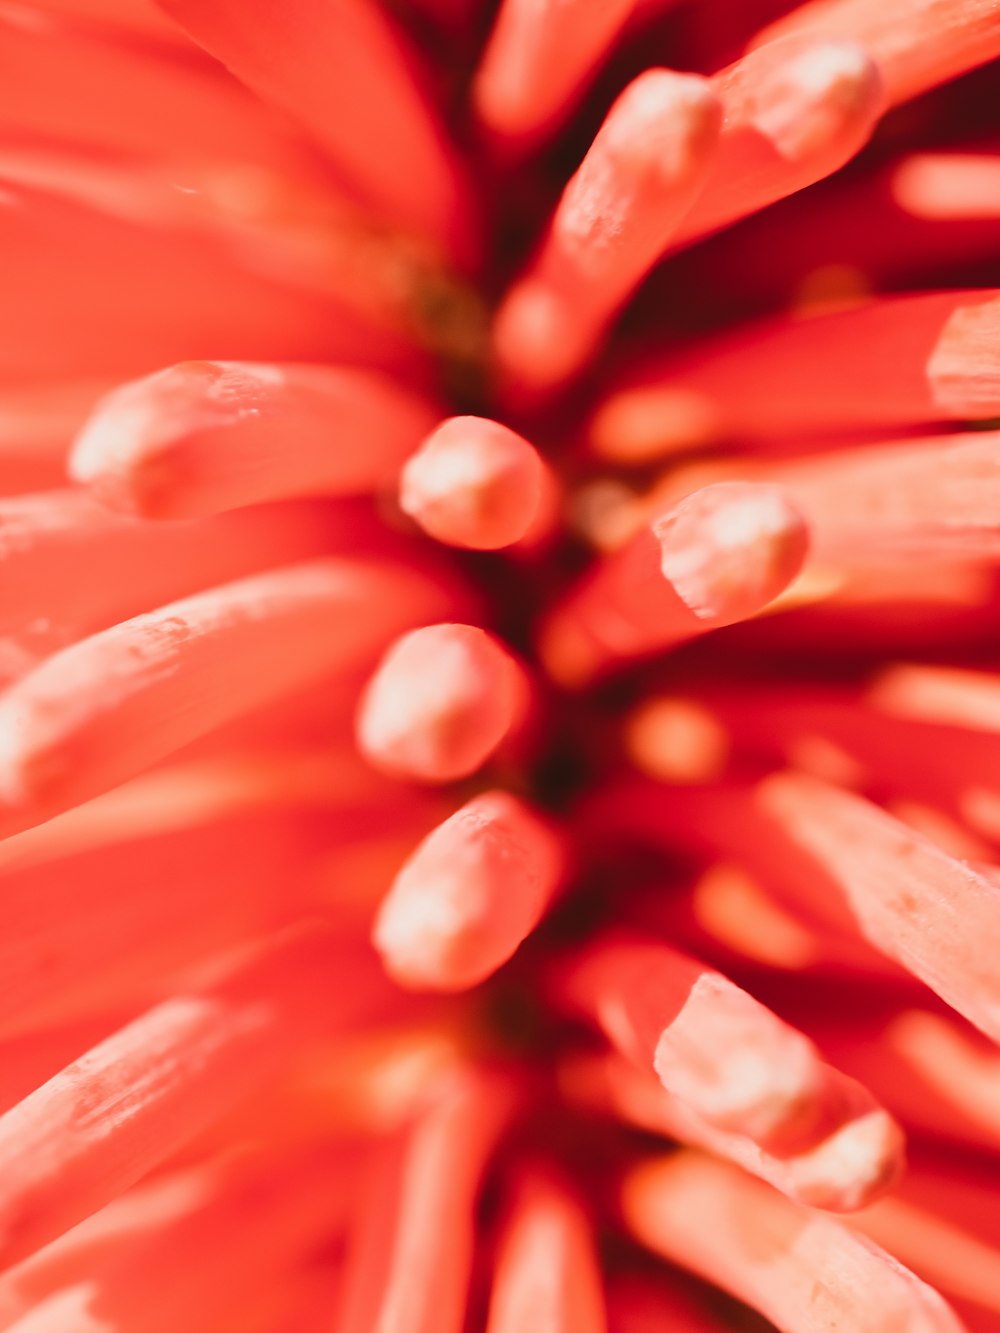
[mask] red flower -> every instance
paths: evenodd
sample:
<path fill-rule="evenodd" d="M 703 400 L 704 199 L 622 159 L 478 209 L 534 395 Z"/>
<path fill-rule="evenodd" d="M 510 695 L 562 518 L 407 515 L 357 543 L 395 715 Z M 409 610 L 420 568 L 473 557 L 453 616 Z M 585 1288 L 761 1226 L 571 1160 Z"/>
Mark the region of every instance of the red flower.
<path fill-rule="evenodd" d="M 996 671 L 1000 378 L 994 67 L 1000 48 L 998 0 L 705 0 L 697 6 L 621 0 L 409 0 L 40 0 L 0 7 L 0 262 L 7 315 L 0 354 L 0 1328 L 36 1333 L 628 1333 L 745 1328 L 751 1306 L 785 1333 L 946 1333 L 1000 1328 L 1000 868 L 1000 676 Z"/>

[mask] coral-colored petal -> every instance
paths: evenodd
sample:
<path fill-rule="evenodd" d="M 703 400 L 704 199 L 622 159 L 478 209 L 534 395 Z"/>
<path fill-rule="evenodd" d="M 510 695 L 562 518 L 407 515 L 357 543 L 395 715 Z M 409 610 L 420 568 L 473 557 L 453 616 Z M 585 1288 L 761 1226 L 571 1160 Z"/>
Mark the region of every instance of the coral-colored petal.
<path fill-rule="evenodd" d="M 812 778 L 783 773 L 767 780 L 759 792 L 758 803 L 792 844 L 803 850 L 843 895 L 860 931 L 874 946 L 912 972 L 973 1023 L 996 1040 L 1000 1038 L 1000 998 L 990 942 L 1000 931 L 1000 886 L 942 850 L 870 802 Z"/>
<path fill-rule="evenodd" d="M 474 1242 L 474 1206 L 486 1165 L 512 1109 L 510 1089 L 496 1078 L 466 1070 L 445 1081 L 442 1088 L 429 1090 L 431 1103 L 410 1128 L 377 1151 L 368 1188 L 361 1192 L 347 1260 L 343 1301 L 334 1327 L 337 1333 L 368 1333 L 379 1327 L 398 1333 L 459 1333 L 463 1325 Z"/>
<path fill-rule="evenodd" d="M 624 1182 L 624 1208 L 628 1224 L 640 1240 L 668 1259 L 689 1268 L 757 1308 L 784 1333 L 825 1333 L 839 1324 L 861 1333 L 882 1333 L 892 1327 L 911 1333 L 962 1333 L 963 1326 L 939 1295 L 887 1254 L 832 1219 L 795 1204 L 732 1167 L 687 1152 L 637 1168 Z"/>
<path fill-rule="evenodd" d="M 348 952 L 324 931 L 298 931 L 243 964 L 209 990 L 175 996 L 120 1030 L 0 1117 L 0 1156 L 5 1184 L 0 1219 L 0 1263 L 5 1266 L 29 1254 L 108 1202 L 210 1122 L 267 1080 L 298 1043 L 316 1032 L 352 1022 L 371 1003 L 378 986 L 364 956 L 353 946 Z"/>
<path fill-rule="evenodd" d="M 10 810 L 32 823 L 107 790 L 216 727 L 338 669 L 360 665 L 405 624 L 434 615 L 444 590 L 405 567 L 385 562 L 332 558 L 290 566 L 235 582 L 135 618 L 67 647 L 24 677 L 0 699 L 0 733 L 4 738 L 0 787 Z"/>
<path fill-rule="evenodd" d="M 115 390 L 101 401 L 77 439 L 69 464 L 71 476 L 113 507 L 161 518 L 191 518 L 294 495 L 341 494 L 372 490 L 387 481 L 428 430 L 436 415 L 432 405 L 373 373 L 349 368 L 269 365 L 223 362 L 187 362 Z"/>
<path fill-rule="evenodd" d="M 931 421 L 991 417 L 1000 412 L 1000 378 L 994 329 L 1000 316 L 1000 300 L 992 288 L 883 297 L 856 308 L 806 319 L 784 317 L 741 330 L 694 348 L 683 356 L 664 360 L 620 390 L 631 395 L 631 413 L 639 414 L 643 393 L 656 435 L 656 453 L 737 436 L 763 445 L 770 440 L 916 425 Z M 775 365 L 782 366 L 781 394 L 774 393 L 771 372 Z M 605 430 L 614 399 L 604 405 Z"/>
<path fill-rule="evenodd" d="M 373 0 L 338 0 L 335 12 L 320 0 L 293 0 L 283 5 L 277 25 L 269 0 L 160 0 L 163 8 L 260 95 L 291 113 L 329 151 L 334 163 L 369 202 L 395 222 L 425 233 L 450 248 L 458 241 L 469 249 L 467 206 L 457 167 L 433 111 L 413 78 L 413 57 Z"/>
<path fill-rule="evenodd" d="M 784 1157 L 809 1151 L 877 1104 L 857 1084 L 821 1061 L 810 1041 L 717 971 L 662 944 L 638 938 L 595 943 L 565 967 L 556 984 L 561 1000 L 597 1023 L 620 1052 L 647 1070 L 655 1070 L 664 1088 L 709 1129 L 743 1137 L 765 1153 Z"/>

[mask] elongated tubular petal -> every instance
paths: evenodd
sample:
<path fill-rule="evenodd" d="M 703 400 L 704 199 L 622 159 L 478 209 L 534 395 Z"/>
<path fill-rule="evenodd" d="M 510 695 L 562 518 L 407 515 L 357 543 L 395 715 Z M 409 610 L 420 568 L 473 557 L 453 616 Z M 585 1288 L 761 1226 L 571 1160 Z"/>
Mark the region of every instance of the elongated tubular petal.
<path fill-rule="evenodd" d="M 6 145 L 24 139 L 72 144 L 104 153 L 167 159 L 175 165 L 214 162 L 231 170 L 262 165 L 289 173 L 316 172 L 313 156 L 299 143 L 280 117 L 219 70 L 138 44 L 125 45 L 95 29 L 85 32 L 38 16 L 36 24 L 18 23 L 8 14 L 0 16 L 0 55 L 6 74 L 0 94 L 0 125 Z"/>
<path fill-rule="evenodd" d="M 1000 413 L 1000 358 L 996 353 L 996 330 L 1000 323 L 1000 297 L 994 288 L 878 298 L 858 308 L 804 319 L 781 317 L 708 342 L 685 355 L 661 362 L 629 385 L 628 391 L 660 389 L 657 417 L 660 451 L 734 436 L 761 444 L 770 439 L 916 425 L 930 421 L 990 418 Z M 769 371 L 776 363 L 782 365 L 782 394 L 776 395 L 767 388 Z"/>
<path fill-rule="evenodd" d="M 735 952 L 739 957 L 791 972 L 822 967 L 837 967 L 836 951 L 822 932 L 805 924 L 801 916 L 775 900 L 754 877 L 739 867 L 721 861 L 711 866 L 695 881 L 690 899 L 683 905 L 690 913 L 688 929 L 693 941 L 707 934 L 713 944 Z"/>
<path fill-rule="evenodd" d="M 588 358 L 605 325 L 664 251 L 680 218 L 686 213 L 711 168 L 722 119 L 721 107 L 706 79 L 665 70 L 646 70 L 617 98 L 581 165 L 564 192 L 537 259 L 505 298 L 494 327 L 494 345 L 502 369 L 511 377 L 532 385 L 550 384 L 568 377 Z"/>
<path fill-rule="evenodd" d="M 1000 554 L 1000 526 L 998 522 L 1000 431 L 979 431 L 868 443 L 785 460 L 737 458 L 674 470 L 637 505 L 636 520 L 655 513 L 693 485 L 732 477 L 782 486 L 811 527 L 811 556 L 819 570 L 832 567 L 855 576 L 863 570 L 888 570 L 920 555 L 936 561 L 995 562 Z"/>
<path fill-rule="evenodd" d="M 56 635 L 64 632 L 70 637 L 111 624 L 173 598 L 197 592 L 221 582 L 328 551 L 332 545 L 351 546 L 362 543 L 375 525 L 344 505 L 333 509 L 303 503 L 249 510 L 199 522 L 155 525 L 116 515 L 86 495 L 66 489 L 0 498 L 0 570 L 4 576 L 0 603 L 0 634 L 20 637 L 27 630 L 29 647 L 36 636 L 30 628 L 41 616 Z"/>
<path fill-rule="evenodd" d="M 775 480 L 787 488 L 810 521 L 818 552 L 863 560 L 865 549 L 981 555 L 995 560 L 1000 552 L 1000 431 L 989 431 L 973 435 L 936 437 L 897 444 L 869 445 L 862 450 L 837 451 L 826 456 L 776 469 Z"/>
<path fill-rule="evenodd" d="M 802 1152 L 782 1157 L 765 1152 L 748 1137 L 718 1130 L 665 1090 L 656 1080 L 618 1056 L 603 1060 L 599 1068 L 575 1072 L 596 1086 L 597 1099 L 609 1102 L 611 1111 L 638 1127 L 708 1151 L 729 1160 L 799 1202 L 831 1211 L 848 1212 L 867 1206 L 895 1183 L 903 1163 L 903 1136 L 897 1124 L 860 1085 L 856 1085 L 857 1101 L 852 1113 L 826 1137 Z"/>
<path fill-rule="evenodd" d="M 913 152 L 902 158 L 891 175 L 893 196 L 901 212 L 915 219 L 936 222 L 994 222 L 1000 212 L 997 187 L 1000 182 L 1000 162 L 995 153 L 979 151 L 966 152 L 965 151 Z"/>
<path fill-rule="evenodd" d="M 494 1276 L 486 1333 L 521 1333 L 530 1328 L 533 1333 L 604 1333 L 607 1327 L 598 1259 L 588 1219 L 580 1204 L 565 1187 L 539 1173 L 530 1173 L 522 1180 L 502 1233 Z"/>
<path fill-rule="evenodd" d="M 148 1234 L 155 1234 L 206 1201 L 217 1186 L 217 1173 L 201 1169 L 172 1171 L 139 1183 L 89 1217 L 0 1276 L 0 1326 L 6 1330 L 15 1320 L 58 1290 L 86 1282 L 107 1256 L 126 1252 L 132 1244 L 142 1244 Z"/>
<path fill-rule="evenodd" d="M 503 0 L 472 87 L 473 106 L 482 121 L 494 132 L 510 139 L 550 130 L 574 102 L 596 66 L 605 58 L 634 8 L 635 0 L 613 0 L 599 7 L 579 0 L 562 3 L 546 0 L 540 5 L 527 0 Z"/>
<path fill-rule="evenodd" d="M 804 852 L 840 890 L 865 939 L 916 976 L 995 1041 L 1000 1039 L 1000 987 L 995 966 L 993 942 L 1000 939 L 1000 885 L 938 849 L 934 844 L 867 800 L 810 778 L 789 773 L 768 778 L 759 790 L 758 803 L 787 841 Z"/>
<path fill-rule="evenodd" d="M 726 1136 L 699 1124 L 676 1101 L 662 1124 L 675 1138 L 728 1159 L 802 1204 L 835 1212 L 853 1212 L 870 1204 L 896 1185 L 904 1166 L 904 1136 L 897 1122 L 884 1110 L 875 1106 L 865 1090 L 860 1089 L 858 1114 L 845 1118 L 842 1124 L 810 1149 L 785 1159 L 772 1157 L 736 1136 Z M 873 1109 L 860 1109 L 866 1100 Z"/>
<path fill-rule="evenodd" d="M 878 442 L 785 461 L 732 460 L 731 465 L 719 464 L 718 474 L 753 478 L 783 487 L 809 523 L 814 558 L 861 566 L 894 553 L 965 556 L 995 559 L 1000 551 L 1000 430 Z M 650 513 L 665 502 L 654 493 L 642 506 Z M 678 477 L 667 480 L 668 491 L 685 483 Z"/>
<path fill-rule="evenodd" d="M 429 534 L 445 544 L 476 549 L 501 549 L 531 534 L 540 517 L 548 491 L 557 484 L 535 448 L 524 438 L 496 421 L 466 415 L 444 421 L 423 443 L 404 466 L 400 480 L 400 507 Z"/>
<path fill-rule="evenodd" d="M 1000 14 L 992 0 L 887 0 L 873 7 L 864 0 L 809 0 L 759 32 L 752 41 L 755 46 L 795 34 L 815 34 L 859 42 L 879 64 L 891 103 L 902 102 L 1000 55 Z"/>
<path fill-rule="evenodd" d="M 88 1283 L 56 1291 L 10 1327 L 18 1333 L 39 1333 L 72 1328 L 80 1333 L 99 1333 L 111 1320 L 138 1333 L 171 1333 L 184 1326 L 198 1331 L 273 1328 L 267 1313 L 279 1287 L 287 1284 L 294 1266 L 306 1263 L 317 1248 L 330 1242 L 344 1226 L 356 1166 L 347 1146 L 312 1146 L 307 1161 L 302 1154 L 250 1163 L 224 1172 L 203 1201 L 131 1243 L 126 1239 L 118 1255 L 108 1254 L 95 1268 L 99 1298 Z"/>
<path fill-rule="evenodd" d="M 838 1325 L 858 1333 L 883 1333 L 890 1328 L 905 1333 L 963 1333 L 963 1326 L 941 1297 L 894 1259 L 835 1220 L 789 1200 L 731 1166 L 688 1152 L 634 1168 L 623 1184 L 623 1206 L 627 1223 L 638 1239 L 664 1257 L 697 1273 L 759 1310 L 783 1333 L 827 1333 Z"/>
<path fill-rule="evenodd" d="M 178 995 L 131 1022 L 0 1117 L 0 1158 L 5 1183 L 0 1215 L 0 1265 L 7 1266 L 26 1256 L 107 1203 L 209 1123 L 264 1083 L 291 1053 L 298 1042 L 355 1020 L 373 1003 L 386 1003 L 368 960 L 353 943 L 346 949 L 324 930 L 305 930 L 290 934 L 245 963 L 209 990 Z"/>
<path fill-rule="evenodd" d="M 832 868 L 822 864 L 816 852 L 803 841 L 798 841 L 769 807 L 767 779 L 757 787 L 726 783 L 713 787 L 667 788 L 630 784 L 593 801 L 585 813 L 591 827 L 596 829 L 607 818 L 606 836 L 633 838 L 652 845 L 722 858 L 727 866 L 738 866 L 808 929 L 820 949 L 820 957 L 852 972 L 902 982 L 909 973 L 928 985 L 928 977 L 916 972 L 912 961 L 870 939 L 862 922 L 863 911 Z M 852 799 L 896 828 L 901 843 L 910 837 L 932 846 L 909 825 L 819 779 L 802 776 L 802 783 L 818 791 L 832 791 L 837 798 Z M 930 740 L 901 725 L 900 733 L 911 732 L 909 757 L 902 764 L 926 761 Z M 970 901 L 983 890 L 983 911 L 987 911 L 989 877 L 969 868 Z M 934 852 L 953 868 L 961 865 L 955 857 L 934 846 Z M 898 881 L 898 870 L 884 889 L 887 898 Z M 872 906 L 876 914 L 882 911 L 879 892 Z M 832 743 L 830 748 L 834 762 L 843 762 Z M 788 774 L 793 788 L 800 775 Z M 865 714 L 858 719 L 859 730 L 865 726 Z M 934 800 L 918 792 L 918 799 Z"/>
<path fill-rule="evenodd" d="M 917 663 L 892 663 L 878 673 L 866 693 L 866 700 L 879 711 L 908 721 L 957 727 L 978 733 L 1000 734 L 1000 676 L 995 672 Z"/>
<path fill-rule="evenodd" d="M 710 81 L 723 109 L 722 131 L 706 184 L 679 225 L 670 248 L 675 249 L 734 222 L 831 174 L 857 153 L 869 138 L 884 108 L 884 94 L 878 69 L 858 44 L 805 38 L 762 47 L 719 73 Z"/>
<path fill-rule="evenodd" d="M 402 824 L 413 811 L 429 818 L 427 801 L 413 789 L 404 794 L 371 771 L 352 748 L 344 749 L 263 745 L 258 748 L 226 746 L 219 752 L 184 758 L 143 773 L 122 786 L 0 843 L 0 871 L 18 871 L 148 838 L 196 831 L 217 822 L 301 813 L 304 822 L 299 838 L 309 836 L 309 818 L 318 813 L 327 829 L 337 834 L 368 833 L 362 812 L 379 808 L 391 793 Z"/>
<path fill-rule="evenodd" d="M 944 1143 L 973 1145 L 991 1155 L 1000 1150 L 1000 1058 L 994 1045 L 957 1018 L 920 1009 L 905 1009 L 886 1020 L 863 1025 L 826 1023 L 815 1032 L 836 1062 L 860 1078 L 914 1131 Z"/>
<path fill-rule="evenodd" d="M 736 867 L 804 928 L 813 948 L 815 961 L 831 967 L 843 984 L 845 974 L 898 983 L 906 978 L 900 964 L 865 938 L 849 900 L 811 854 L 777 829 L 755 787 L 727 783 L 709 787 L 667 787 L 634 783 L 604 792 L 583 811 L 589 829 L 613 840 L 637 839 L 644 844 L 721 860 L 723 869 Z M 920 753 L 927 755 L 925 742 Z"/>
<path fill-rule="evenodd" d="M 13 1038 L 2 1043 L 0 1071 L 0 1112 L 7 1111 L 89 1049 L 105 1039 L 115 1030 L 134 1017 L 134 1010 L 122 1013 L 106 1014 Z"/>
<path fill-rule="evenodd" d="M 771 617 L 747 636 L 762 644 L 767 641 L 772 652 L 787 652 L 793 644 L 801 644 L 804 625 L 808 622 L 811 645 L 842 659 L 851 653 L 851 642 L 863 638 L 871 651 L 916 653 L 949 645 L 956 651 L 980 636 L 996 595 L 994 570 L 974 557 L 954 558 L 943 557 L 921 564 L 921 577 L 914 578 L 914 567 L 893 554 L 880 563 L 805 571 L 800 585 L 781 608 L 788 615 Z"/>
<path fill-rule="evenodd" d="M 369 1187 L 360 1200 L 347 1257 L 343 1301 L 334 1327 L 337 1333 L 369 1333 L 377 1327 L 399 1333 L 459 1333 L 463 1326 L 475 1230 L 474 1210 L 481 1179 L 499 1136 L 511 1114 L 511 1090 L 497 1078 L 464 1070 L 442 1089 L 411 1128 L 379 1151 Z"/>
<path fill-rule="evenodd" d="M 368 761 L 388 774 L 425 782 L 445 782 L 469 775 L 485 762 L 524 713 L 529 689 L 524 670 L 493 636 L 471 625 L 445 624 L 422 627 L 396 641 L 384 657 L 360 701 L 356 725 L 359 746 Z"/>
<path fill-rule="evenodd" d="M 807 530 L 797 511 L 777 488 L 749 483 L 719 483 L 694 492 L 655 519 L 620 552 L 606 558 L 572 590 L 542 628 L 541 651 L 547 668 L 564 683 L 583 683 L 616 660 L 664 649 L 756 614 L 783 591 L 799 571 L 807 548 Z"/>
<path fill-rule="evenodd" d="M 711 1128 L 748 1139 L 764 1152 L 784 1157 L 811 1149 L 855 1116 L 868 1095 L 855 1082 L 823 1063 L 811 1041 L 714 969 L 663 944 L 636 937 L 595 944 L 566 966 L 554 982 L 559 1000 L 594 1021 L 622 1054 L 644 1069 L 654 1070 L 665 1088 Z"/>
<path fill-rule="evenodd" d="M 0 875 L 0 1038 L 158 998 L 174 971 L 286 922 L 318 899 L 317 886 L 308 876 L 310 842 L 306 841 L 307 824 L 304 816 L 255 810 L 253 814 L 134 840 Z"/>
<path fill-rule="evenodd" d="M 855 787 L 873 783 L 899 799 L 927 802 L 979 829 L 983 819 L 976 813 L 977 792 L 987 794 L 996 788 L 997 732 L 998 685 L 991 673 L 900 666 L 883 671 L 866 689 L 808 688 L 727 689 L 699 694 L 699 701 L 736 747 Z M 733 846 L 752 853 L 754 840 L 768 842 L 764 829 L 750 830 L 746 816 L 728 810 Z M 706 830 L 713 816 L 687 811 L 688 818 Z M 984 811 L 986 837 L 994 834 Z M 934 755 L 934 765 L 923 763 L 930 749 Z M 717 841 L 715 850 L 725 855 L 725 848 Z"/>
<path fill-rule="evenodd" d="M 444 1023 L 420 1022 L 411 996 L 404 1020 L 394 1026 L 363 1029 L 356 1033 L 337 1033 L 327 1041 L 311 1044 L 279 1079 L 216 1124 L 192 1146 L 206 1148 L 205 1157 L 225 1152 L 234 1141 L 247 1139 L 266 1145 L 268 1151 L 355 1136 L 390 1135 L 405 1129 L 426 1107 L 428 1090 L 465 1064 L 462 1036 Z"/>
<path fill-rule="evenodd" d="M 506 962 L 542 917 L 565 871 L 563 844 L 546 822 L 518 798 L 498 790 L 475 797 L 436 829 L 418 846 L 395 880 L 379 911 L 372 937 L 391 976 L 402 985 L 416 990 L 462 990 L 481 982 Z"/>
<path fill-rule="evenodd" d="M 771 355 L 780 355 L 795 340 L 796 350 L 789 364 L 788 397 L 776 420 L 769 425 L 750 403 L 737 405 L 738 430 L 751 436 L 861 428 L 870 423 L 893 426 L 931 420 L 982 420 L 1000 413 L 1000 361 L 996 355 L 996 332 L 1000 325 L 1000 297 L 987 289 L 969 292 L 942 292 L 924 296 L 891 297 L 842 315 L 820 316 L 801 325 L 791 337 L 776 324 L 750 354 L 758 357 L 768 342 Z M 829 372 L 844 376 L 845 395 L 837 402 L 804 367 L 807 355 L 826 359 Z M 862 346 L 868 349 L 868 360 L 856 354 Z M 741 400 L 741 388 L 730 385 Z"/>
<path fill-rule="evenodd" d="M 320 0 L 293 0 L 283 5 L 281 23 L 275 26 L 270 0 L 160 0 L 161 7 L 261 97 L 289 112 L 328 151 L 336 168 L 361 192 L 362 198 L 393 222 L 432 238 L 447 249 L 469 247 L 466 193 L 437 117 L 414 79 L 413 55 L 405 49 L 395 28 L 373 0 L 338 0 L 335 12 Z"/>
<path fill-rule="evenodd" d="M 354 323 L 362 344 L 324 345 L 321 356 L 359 364 L 405 364 L 406 343 L 461 361 L 474 357 L 485 336 L 479 299 L 465 281 L 447 271 L 440 259 L 419 243 L 365 217 L 354 200 L 333 192 L 325 176 L 297 178 L 277 169 L 206 161 L 178 166 L 168 162 L 137 163 L 127 158 L 97 157 L 81 149 L 42 144 L 0 148 L 0 182 L 21 189 L 47 192 L 121 223 L 151 227 L 182 239 L 187 247 L 198 238 L 216 248 L 229 266 L 235 261 L 257 277 L 285 285 L 301 295 L 328 302 L 331 332 Z M 413 346 L 408 350 L 417 368 L 421 364 Z M 186 184 L 178 189 L 178 173 Z"/>
<path fill-rule="evenodd" d="M 871 291 L 902 290 L 912 285 L 917 274 L 926 285 L 948 281 L 958 253 L 970 267 L 989 262 L 1000 208 L 1000 158 L 977 143 L 977 151 L 908 152 L 878 168 L 846 178 L 839 173 L 774 209 L 745 220 L 738 231 L 723 232 L 684 259 L 689 289 L 722 291 L 735 308 L 754 310 L 788 306 L 804 309 L 827 300 L 855 300 Z M 864 228 L 851 225 L 862 215 L 867 220 Z"/>
<path fill-rule="evenodd" d="M 183 230 L 172 223 L 121 219 L 58 192 L 4 183 L 5 206 L 0 209 L 0 279 L 18 316 L 17 328 L 0 328 L 0 383 L 94 375 L 125 379 L 180 360 L 212 358 L 223 346 L 231 359 L 320 361 L 330 358 L 349 363 L 414 371 L 422 357 L 401 336 L 359 315 L 357 291 L 341 302 L 333 292 L 293 286 L 244 262 L 230 237 Z"/>
<path fill-rule="evenodd" d="M 429 429 L 436 415 L 430 404 L 376 374 L 352 368 L 219 362 L 187 362 L 117 389 L 100 402 L 75 443 L 69 466 L 71 478 L 88 486 L 103 503 L 149 517 L 180 519 L 199 517 L 242 506 L 299 495 L 352 493 L 373 490 L 386 481 Z"/>
<path fill-rule="evenodd" d="M 109 789 L 214 728 L 336 670 L 361 664 L 404 625 L 435 614 L 447 592 L 404 566 L 364 559 L 330 558 L 290 566 L 222 586 L 120 624 L 60 651 L 18 682 L 0 700 L 0 795 L 33 823 Z"/>
<path fill-rule="evenodd" d="M 969 1311 L 969 1320 L 976 1326 L 975 1314 L 987 1309 L 995 1319 L 1000 1310 L 1000 1301 L 992 1276 L 1000 1262 L 1000 1241 L 992 1218 L 996 1177 L 987 1177 L 979 1187 L 956 1173 L 952 1178 L 933 1168 L 910 1172 L 898 1195 L 884 1200 L 851 1218 L 851 1224 L 942 1290 L 956 1301 L 974 1302 L 977 1312 Z"/>

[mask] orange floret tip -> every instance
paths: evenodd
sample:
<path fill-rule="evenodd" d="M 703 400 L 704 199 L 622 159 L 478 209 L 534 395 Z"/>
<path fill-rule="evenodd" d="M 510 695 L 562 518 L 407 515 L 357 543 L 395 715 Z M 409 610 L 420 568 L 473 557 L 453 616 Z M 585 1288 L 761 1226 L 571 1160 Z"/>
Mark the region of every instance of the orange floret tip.
<path fill-rule="evenodd" d="M 474 416 L 452 418 L 438 427 L 407 462 L 401 473 L 399 496 L 401 508 L 429 534 L 447 545 L 490 551 L 510 546 L 532 533 L 552 482 L 547 468 L 534 446 L 515 432 L 497 422 Z"/>
<path fill-rule="evenodd" d="M 431 833 L 415 851 L 396 878 L 378 914 L 373 939 L 391 975 L 404 986 L 420 990 L 463 990 L 484 980 L 509 959 L 544 914 L 565 873 L 563 846 L 550 825 L 519 799 L 499 790 L 474 798 Z"/>
<path fill-rule="evenodd" d="M 757 614 L 775 599 L 799 573 L 808 547 L 808 530 L 798 511 L 777 487 L 736 482 L 713 485 L 691 493 L 645 528 L 623 550 L 602 560 L 553 613 L 542 631 L 542 656 L 553 675 L 564 682 L 585 680 L 616 661 L 661 650 Z"/>
<path fill-rule="evenodd" d="M 794 1153 L 778 1155 L 765 1151 L 748 1135 L 717 1129 L 644 1071 L 617 1055 L 579 1063 L 567 1073 L 572 1087 L 592 1104 L 637 1128 L 694 1146 L 731 1161 L 800 1203 L 834 1212 L 854 1212 L 871 1204 L 897 1183 L 903 1166 L 903 1135 L 897 1123 L 857 1084 L 851 1094 L 849 1080 L 845 1080 L 844 1119 L 812 1146 Z"/>
<path fill-rule="evenodd" d="M 556 986 L 562 1001 L 597 1023 L 620 1052 L 646 1070 L 654 1070 L 665 1089 L 709 1128 L 746 1139 L 766 1153 L 786 1156 L 812 1148 L 861 1114 L 877 1106 L 852 1080 L 822 1062 L 810 1041 L 721 974 L 668 946 L 638 938 L 596 945 L 565 969 Z"/>
<path fill-rule="evenodd" d="M 808 0 L 758 33 L 753 40 L 755 46 L 798 34 L 844 38 L 860 43 L 880 65 L 892 103 L 902 102 L 1000 55 L 1000 23 L 993 5 L 975 0 L 888 0 L 873 7 L 864 0 Z"/>
<path fill-rule="evenodd" d="M 477 627 L 455 624 L 425 626 L 399 639 L 389 650 L 366 687 L 355 722 L 359 747 L 369 762 L 389 775 L 429 783 L 448 782 L 473 773 L 487 761 L 525 712 L 529 686 L 523 669 L 492 635 Z"/>

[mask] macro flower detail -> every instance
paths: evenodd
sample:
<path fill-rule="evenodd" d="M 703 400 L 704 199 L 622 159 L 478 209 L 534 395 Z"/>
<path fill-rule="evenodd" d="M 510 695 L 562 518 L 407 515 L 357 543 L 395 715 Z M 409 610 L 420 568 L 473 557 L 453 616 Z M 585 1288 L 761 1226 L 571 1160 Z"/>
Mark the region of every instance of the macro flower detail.
<path fill-rule="evenodd" d="M 16 1333 L 835 1333 L 997 1333 L 1000 1328 L 1000 355 L 999 0 L 15 0 L 0 4 L 0 255 L 6 314 L 0 333 L 0 1329 Z"/>

